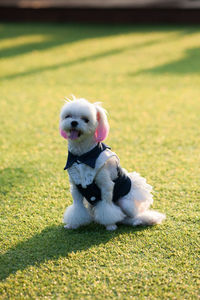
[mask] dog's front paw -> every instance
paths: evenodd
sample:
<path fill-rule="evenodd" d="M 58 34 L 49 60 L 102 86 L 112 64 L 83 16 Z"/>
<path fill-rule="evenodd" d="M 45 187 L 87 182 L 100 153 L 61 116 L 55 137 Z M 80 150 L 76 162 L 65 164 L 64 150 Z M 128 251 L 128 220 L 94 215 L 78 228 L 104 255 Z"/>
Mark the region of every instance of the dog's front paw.
<path fill-rule="evenodd" d="M 117 229 L 117 225 L 113 224 L 114 225 L 110 225 L 106 226 L 106 230 L 113 231 Z"/>
<path fill-rule="evenodd" d="M 68 229 L 76 229 L 80 226 L 77 225 L 75 226 L 68 224 L 67 224 L 63 226 L 65 227 L 63 228 Z"/>

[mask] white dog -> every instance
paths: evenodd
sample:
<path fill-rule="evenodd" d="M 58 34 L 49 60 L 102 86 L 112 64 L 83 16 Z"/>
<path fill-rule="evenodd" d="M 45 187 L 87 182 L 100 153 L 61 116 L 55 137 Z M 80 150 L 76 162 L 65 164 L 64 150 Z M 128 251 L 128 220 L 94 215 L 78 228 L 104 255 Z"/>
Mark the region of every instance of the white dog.
<path fill-rule="evenodd" d="M 166 215 L 148 209 L 153 202 L 153 198 L 151 193 L 152 188 L 137 172 L 129 173 L 120 167 L 119 159 L 115 153 L 110 150 L 110 148 L 101 142 L 107 137 L 109 131 L 109 127 L 105 110 L 97 103 L 92 104 L 84 99 L 77 99 L 73 96 L 73 101 L 69 100 L 64 106 L 61 111 L 60 118 L 60 132 L 63 137 L 68 140 L 68 159 L 65 168 L 68 172 L 70 181 L 73 204 L 67 208 L 64 214 L 64 218 L 65 228 L 74 229 L 94 221 L 105 226 L 107 230 L 115 230 L 117 227 L 116 223 L 122 223 L 134 226 L 141 225 L 152 225 L 161 223 Z"/>

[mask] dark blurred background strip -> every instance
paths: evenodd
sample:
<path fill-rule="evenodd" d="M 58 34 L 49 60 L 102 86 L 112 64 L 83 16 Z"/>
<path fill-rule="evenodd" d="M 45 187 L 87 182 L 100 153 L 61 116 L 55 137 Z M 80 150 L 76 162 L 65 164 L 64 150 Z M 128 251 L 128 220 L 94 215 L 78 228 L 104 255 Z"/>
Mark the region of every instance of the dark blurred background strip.
<path fill-rule="evenodd" d="M 73 21 L 84 22 L 136 23 L 183 23 L 200 24 L 200 0 L 129 0 L 49 0 L 0 0 L 0 21 L 52 21 L 69 22 Z"/>

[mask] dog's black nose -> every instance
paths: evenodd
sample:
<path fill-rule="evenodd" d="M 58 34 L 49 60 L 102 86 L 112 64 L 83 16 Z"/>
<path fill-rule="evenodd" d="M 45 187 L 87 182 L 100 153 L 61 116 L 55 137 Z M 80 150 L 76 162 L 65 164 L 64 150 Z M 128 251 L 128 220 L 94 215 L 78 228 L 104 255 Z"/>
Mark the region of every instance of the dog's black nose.
<path fill-rule="evenodd" d="M 76 127 L 78 124 L 78 122 L 76 121 L 72 121 L 71 124 L 72 127 Z"/>

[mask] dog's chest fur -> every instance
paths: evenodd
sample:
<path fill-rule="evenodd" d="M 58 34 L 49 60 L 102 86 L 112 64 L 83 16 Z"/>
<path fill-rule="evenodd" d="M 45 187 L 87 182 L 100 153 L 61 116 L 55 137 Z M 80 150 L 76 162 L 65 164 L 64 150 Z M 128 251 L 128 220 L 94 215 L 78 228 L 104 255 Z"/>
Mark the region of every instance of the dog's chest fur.
<path fill-rule="evenodd" d="M 68 173 L 70 177 L 70 180 L 76 185 L 81 185 L 84 189 L 94 181 L 96 176 L 100 170 L 104 165 L 107 161 L 108 159 L 114 156 L 118 159 L 116 154 L 108 149 L 104 150 L 99 156 L 96 161 L 95 168 L 91 168 L 91 167 L 83 163 L 75 163 L 68 169 Z"/>

